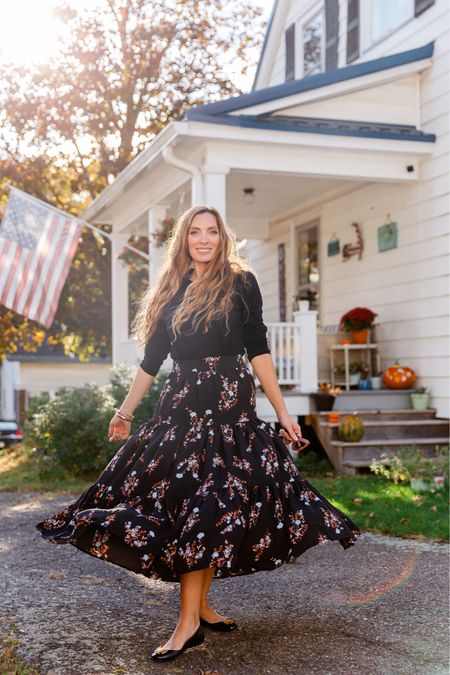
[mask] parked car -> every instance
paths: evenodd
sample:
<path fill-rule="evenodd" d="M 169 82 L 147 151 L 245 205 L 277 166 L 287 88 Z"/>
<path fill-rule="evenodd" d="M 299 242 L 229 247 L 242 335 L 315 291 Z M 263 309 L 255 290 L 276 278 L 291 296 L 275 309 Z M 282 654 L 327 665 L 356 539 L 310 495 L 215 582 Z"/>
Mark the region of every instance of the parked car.
<path fill-rule="evenodd" d="M 23 439 L 23 432 L 18 423 L 14 421 L 0 420 L 0 449 L 21 442 Z"/>

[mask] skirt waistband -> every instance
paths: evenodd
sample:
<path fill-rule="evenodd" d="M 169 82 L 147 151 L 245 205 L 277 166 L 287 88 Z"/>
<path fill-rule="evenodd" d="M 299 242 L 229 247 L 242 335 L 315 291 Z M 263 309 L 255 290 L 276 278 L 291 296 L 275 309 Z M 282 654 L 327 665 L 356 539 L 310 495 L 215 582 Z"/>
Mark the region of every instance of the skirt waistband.
<path fill-rule="evenodd" d="M 172 359 L 174 365 L 175 365 L 182 369 L 190 369 L 194 368 L 203 370 L 207 370 L 211 369 L 214 370 L 217 368 L 238 365 L 245 366 L 244 354 L 240 353 L 235 354 L 219 355 L 211 355 L 206 357 L 202 357 L 186 359 Z"/>

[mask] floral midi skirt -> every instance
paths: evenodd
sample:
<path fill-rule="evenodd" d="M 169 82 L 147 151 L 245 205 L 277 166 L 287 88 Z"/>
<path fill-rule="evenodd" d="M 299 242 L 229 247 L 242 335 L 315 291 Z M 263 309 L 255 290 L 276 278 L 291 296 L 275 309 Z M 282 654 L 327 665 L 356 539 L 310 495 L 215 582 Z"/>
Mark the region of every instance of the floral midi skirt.
<path fill-rule="evenodd" d="M 314 545 L 338 539 L 344 549 L 354 544 L 360 532 L 357 526 L 301 476 L 283 440 L 269 424 L 256 416 L 256 383 L 241 353 L 175 361 L 165 381 L 153 416 L 125 441 L 93 484 L 73 503 L 36 525 L 42 536 L 53 543 L 69 543 L 89 554 L 151 578 L 178 582 L 180 574 L 213 566 L 216 579 L 274 569 L 295 558 Z"/>

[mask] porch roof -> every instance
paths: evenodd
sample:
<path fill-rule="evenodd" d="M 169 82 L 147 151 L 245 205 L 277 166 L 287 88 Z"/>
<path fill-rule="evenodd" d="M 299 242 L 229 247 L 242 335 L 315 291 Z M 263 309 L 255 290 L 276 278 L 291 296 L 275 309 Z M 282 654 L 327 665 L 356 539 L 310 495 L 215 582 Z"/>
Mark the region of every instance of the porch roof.
<path fill-rule="evenodd" d="M 187 120 L 249 128 L 296 132 L 372 138 L 413 141 L 434 142 L 436 138 L 435 134 L 424 133 L 412 125 L 400 124 L 391 124 L 353 120 L 307 117 L 301 117 L 290 115 L 216 115 L 203 114 L 198 108 L 187 111 L 186 116 Z"/>

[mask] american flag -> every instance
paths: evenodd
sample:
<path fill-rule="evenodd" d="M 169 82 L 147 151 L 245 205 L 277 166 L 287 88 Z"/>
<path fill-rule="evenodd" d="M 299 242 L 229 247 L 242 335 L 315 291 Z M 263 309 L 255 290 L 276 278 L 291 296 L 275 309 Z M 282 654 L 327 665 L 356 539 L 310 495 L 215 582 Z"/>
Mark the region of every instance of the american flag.
<path fill-rule="evenodd" d="M 82 225 L 80 221 L 13 187 L 0 227 L 0 304 L 42 324 L 47 328 L 51 326 L 62 290 L 67 277 L 72 260 L 77 248 Z"/>

